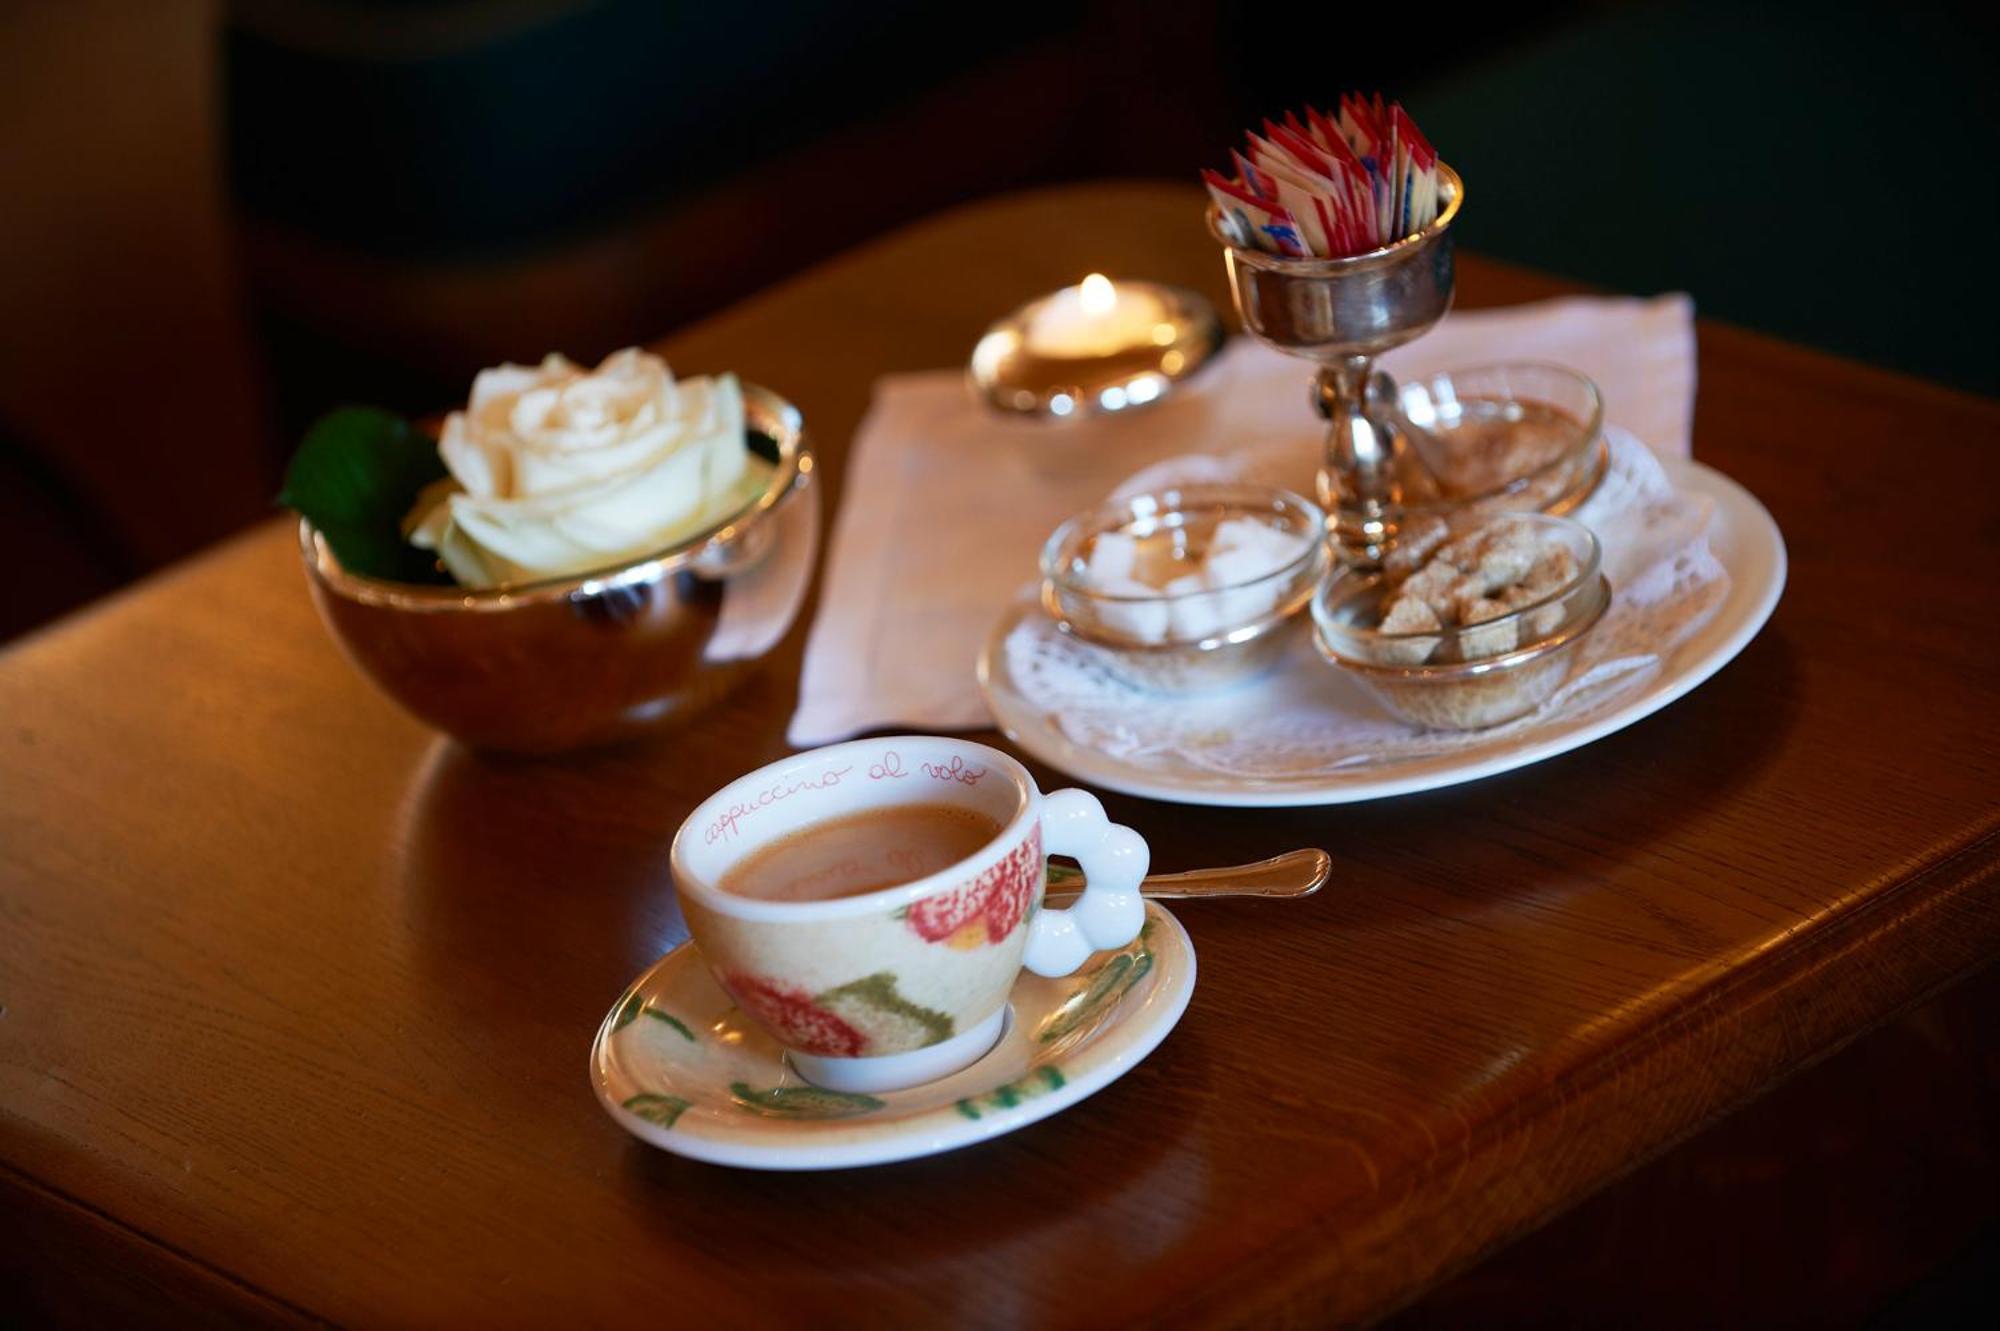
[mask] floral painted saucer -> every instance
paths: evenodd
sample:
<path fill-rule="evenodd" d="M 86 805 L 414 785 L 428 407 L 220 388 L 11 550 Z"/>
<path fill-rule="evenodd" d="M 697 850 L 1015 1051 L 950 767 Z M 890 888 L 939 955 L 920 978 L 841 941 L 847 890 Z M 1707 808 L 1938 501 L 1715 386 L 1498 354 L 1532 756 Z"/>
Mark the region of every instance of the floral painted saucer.
<path fill-rule="evenodd" d="M 1141 936 L 1126 948 L 1097 954 L 1073 975 L 1049 980 L 1024 971 L 1015 985 L 999 1042 L 980 1061 L 948 1077 L 909 1089 L 868 1095 L 830 1091 L 808 1084 L 793 1070 L 774 1041 L 743 1015 L 712 978 L 694 944 L 681 945 L 642 974 L 607 1015 L 593 1045 L 590 1074 L 599 1099 L 618 1124 L 645 1142 L 688 1157 L 719 1164 L 771 1170 L 827 1169 L 881 1163 L 939 1153 L 1006 1133 L 1049 1116 L 1099 1090 L 1147 1056 L 1177 1023 L 1189 1000 L 1197 974 L 1193 946 L 1177 919 L 1151 901 Z"/>

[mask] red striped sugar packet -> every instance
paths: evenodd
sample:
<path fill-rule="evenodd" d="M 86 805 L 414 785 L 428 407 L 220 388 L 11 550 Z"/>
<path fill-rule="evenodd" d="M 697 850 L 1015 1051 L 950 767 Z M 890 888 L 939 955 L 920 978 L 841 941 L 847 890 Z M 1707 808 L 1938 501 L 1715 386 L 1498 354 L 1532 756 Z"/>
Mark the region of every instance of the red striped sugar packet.
<path fill-rule="evenodd" d="M 1380 236 L 1400 236 L 1406 234 L 1404 212 L 1404 179 L 1407 169 L 1407 150 L 1400 134 L 1400 126 L 1391 115 L 1386 126 L 1388 134 L 1384 175 L 1386 187 L 1381 192 L 1381 217 Z"/>
<path fill-rule="evenodd" d="M 1241 185 L 1259 198 L 1268 202 L 1276 202 L 1275 182 L 1252 162 L 1240 150 L 1231 150 L 1232 164 L 1236 167 Z"/>
<path fill-rule="evenodd" d="M 1328 205 L 1337 185 L 1273 141 L 1250 133 L 1248 137 L 1252 162 L 1268 176 L 1275 188 L 1278 200 L 1297 221 L 1299 235 L 1310 255 L 1323 256 L 1332 252 L 1347 228 L 1341 210 Z"/>
<path fill-rule="evenodd" d="M 1380 94 L 1376 94 L 1373 105 L 1358 92 L 1343 94 L 1339 103 L 1338 122 L 1353 151 L 1363 159 L 1377 156 L 1387 137 L 1385 121 Z"/>
<path fill-rule="evenodd" d="M 1242 248 L 1255 248 L 1293 257 L 1309 257 L 1310 251 L 1303 242 L 1294 218 L 1285 208 L 1258 197 L 1237 182 L 1228 180 L 1212 170 L 1203 170 L 1202 177 L 1217 208 L 1222 231 L 1232 244 Z"/>
<path fill-rule="evenodd" d="M 1342 96 L 1332 117 L 1312 107 L 1262 122 L 1263 134 L 1247 133 L 1245 150 L 1232 152 L 1235 181 L 1207 171 L 1203 175 L 1232 235 L 1274 252 L 1341 258 L 1393 243 L 1428 226 L 1437 213 L 1437 153 L 1400 104 L 1350 93 Z"/>
<path fill-rule="evenodd" d="M 1337 115 L 1336 126 L 1343 140 L 1372 177 L 1379 173 L 1379 136 L 1375 133 L 1374 124 L 1365 104 L 1357 94 L 1342 94 Z"/>
<path fill-rule="evenodd" d="M 1305 169 L 1294 176 L 1312 192 L 1326 245 L 1315 245 L 1315 254 L 1334 256 L 1360 252 L 1375 246 L 1377 231 L 1373 218 L 1372 192 L 1366 172 L 1343 143 L 1335 149 L 1324 148 L 1295 117 L 1288 117 L 1295 127 L 1279 126 L 1266 122 L 1269 142 L 1296 163 L 1305 163 Z M 1293 199 L 1290 204 L 1296 214 L 1304 205 Z M 1252 134 L 1253 145 L 1259 142 Z"/>
<path fill-rule="evenodd" d="M 1368 195 L 1366 206 L 1371 247 L 1387 243 L 1389 229 L 1388 198 L 1393 178 L 1393 165 L 1390 159 L 1388 136 L 1378 94 L 1373 106 L 1357 92 L 1341 96 L 1337 122 L 1340 133 L 1368 177 Z"/>
<path fill-rule="evenodd" d="M 1392 135 L 1398 147 L 1397 187 L 1396 194 L 1400 215 L 1397 226 L 1397 236 L 1413 234 L 1428 225 L 1435 216 L 1436 176 L 1437 154 L 1399 103 L 1391 107 Z"/>
<path fill-rule="evenodd" d="M 1307 112 L 1312 138 L 1338 169 L 1337 178 L 1346 188 L 1345 207 L 1355 224 L 1356 244 L 1362 248 L 1372 248 L 1379 242 L 1372 227 L 1364 227 L 1361 222 L 1372 219 L 1372 184 L 1368 171 L 1333 121 L 1314 108 L 1308 107 Z"/>

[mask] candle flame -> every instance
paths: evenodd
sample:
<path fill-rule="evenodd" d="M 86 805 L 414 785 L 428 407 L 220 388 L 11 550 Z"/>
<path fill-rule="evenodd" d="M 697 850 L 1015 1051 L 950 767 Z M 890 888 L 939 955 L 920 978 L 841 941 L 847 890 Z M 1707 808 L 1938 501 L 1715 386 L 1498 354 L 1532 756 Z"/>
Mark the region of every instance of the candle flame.
<path fill-rule="evenodd" d="M 1099 316 L 1110 313 L 1116 307 L 1116 293 L 1112 282 L 1101 273 L 1090 273 L 1080 283 L 1080 303 L 1084 314 L 1092 316 Z"/>

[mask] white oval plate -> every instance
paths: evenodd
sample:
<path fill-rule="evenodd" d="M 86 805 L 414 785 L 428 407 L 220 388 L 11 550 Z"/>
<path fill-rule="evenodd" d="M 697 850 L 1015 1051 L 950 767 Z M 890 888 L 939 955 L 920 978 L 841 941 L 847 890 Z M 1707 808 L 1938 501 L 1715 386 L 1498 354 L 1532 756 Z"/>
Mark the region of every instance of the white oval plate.
<path fill-rule="evenodd" d="M 1003 642 L 1022 617 L 1041 612 L 1031 603 L 1016 602 L 991 633 L 978 663 L 981 689 L 1000 729 L 1028 753 L 1075 778 L 1109 790 L 1164 801 L 1224 807 L 1290 807 L 1363 801 L 1444 787 L 1519 768 L 1580 747 L 1646 717 L 1698 687 L 1741 651 L 1769 618 L 1786 584 L 1786 549 L 1775 522 L 1754 495 L 1718 471 L 1692 461 L 1664 461 L 1665 470 L 1677 489 L 1709 497 L 1715 506 L 1709 537 L 1712 551 L 1732 577 L 1728 595 L 1711 621 L 1685 643 L 1644 688 L 1618 707 L 1572 722 L 1556 719 L 1486 745 L 1337 772 L 1260 778 L 1214 772 L 1168 757 L 1142 762 L 1112 757 L 1076 745 L 1019 691 L 1007 671 Z M 1323 668 L 1315 658 L 1305 668 Z"/>
<path fill-rule="evenodd" d="M 865 1095 L 826 1091 L 804 1083 L 769 1036 L 748 1020 L 717 985 L 693 943 L 676 948 L 636 979 L 602 1022 L 591 1051 L 591 1079 L 600 1103 L 619 1125 L 650 1145 L 706 1162 L 768 1170 L 812 1170 L 868 1165 L 936 1154 L 1011 1132 L 1071 1106 L 1112 1082 L 1148 1055 L 1178 1023 L 1193 991 L 1196 969 L 1193 947 L 1183 927 L 1163 906 L 1149 901 L 1143 933 L 1127 948 L 1097 954 L 1071 976 L 1049 979 L 1022 972 L 1010 996 L 1008 1020 L 996 1045 L 980 1061 L 951 1076 L 909 1089 Z"/>

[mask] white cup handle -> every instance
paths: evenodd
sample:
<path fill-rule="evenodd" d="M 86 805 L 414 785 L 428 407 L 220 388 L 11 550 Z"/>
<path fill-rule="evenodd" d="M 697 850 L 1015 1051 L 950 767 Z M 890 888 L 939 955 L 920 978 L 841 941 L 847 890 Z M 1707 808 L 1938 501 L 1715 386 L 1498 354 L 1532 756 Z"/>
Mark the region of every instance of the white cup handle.
<path fill-rule="evenodd" d="M 1046 978 L 1071 974 L 1095 951 L 1126 946 L 1137 937 L 1143 925 L 1145 909 L 1139 887 L 1149 868 L 1149 848 L 1132 828 L 1110 823 L 1098 799 L 1082 789 L 1066 789 L 1044 796 L 1041 815 L 1045 854 L 1075 857 L 1087 881 L 1082 896 L 1067 909 L 1039 911 L 1031 923 L 1023 964 L 1029 970 Z"/>

